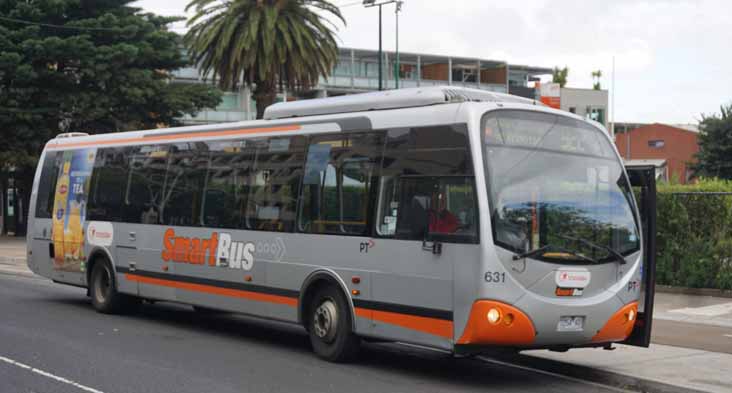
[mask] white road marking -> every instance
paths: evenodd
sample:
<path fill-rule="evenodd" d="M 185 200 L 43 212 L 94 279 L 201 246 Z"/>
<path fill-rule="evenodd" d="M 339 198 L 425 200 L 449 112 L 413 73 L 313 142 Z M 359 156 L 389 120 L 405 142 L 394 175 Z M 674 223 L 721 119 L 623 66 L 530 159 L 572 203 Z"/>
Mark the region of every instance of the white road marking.
<path fill-rule="evenodd" d="M 73 386 L 81 390 L 91 393 L 103 393 L 103 392 L 80 384 L 62 377 L 57 376 L 50 373 L 27 365 L 2 356 L 0 356 L 0 361 L 10 364 L 29 371 L 46 377 L 57 381 L 63 383 Z"/>
<path fill-rule="evenodd" d="M 732 334 L 724 334 L 724 337 L 732 338 Z"/>
<path fill-rule="evenodd" d="M 730 303 L 725 303 L 703 307 L 691 308 L 683 308 L 679 309 L 669 310 L 669 312 L 673 313 L 677 313 L 689 315 L 709 317 L 713 317 L 720 316 L 726 314 L 732 313 L 732 302 L 728 302 Z"/>

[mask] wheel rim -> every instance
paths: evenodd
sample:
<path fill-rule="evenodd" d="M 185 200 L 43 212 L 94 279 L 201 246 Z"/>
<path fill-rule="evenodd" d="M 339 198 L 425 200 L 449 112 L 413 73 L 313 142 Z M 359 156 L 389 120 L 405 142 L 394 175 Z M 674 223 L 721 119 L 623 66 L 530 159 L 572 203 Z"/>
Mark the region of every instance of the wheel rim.
<path fill-rule="evenodd" d="M 313 314 L 313 330 L 316 336 L 323 341 L 328 343 L 333 341 L 337 333 L 338 319 L 337 307 L 333 299 L 327 298 L 322 301 Z"/>
<path fill-rule="evenodd" d="M 100 273 L 97 274 L 95 289 L 95 296 L 98 303 L 105 303 L 108 296 L 111 285 L 111 276 L 109 270 L 103 267 L 102 266 Z"/>

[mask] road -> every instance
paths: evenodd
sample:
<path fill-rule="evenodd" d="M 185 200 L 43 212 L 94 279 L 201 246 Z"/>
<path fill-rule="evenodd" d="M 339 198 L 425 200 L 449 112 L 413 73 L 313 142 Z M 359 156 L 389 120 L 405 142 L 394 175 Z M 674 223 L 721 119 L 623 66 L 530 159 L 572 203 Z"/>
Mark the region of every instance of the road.
<path fill-rule="evenodd" d="M 172 304 L 147 305 L 133 315 L 109 316 L 96 313 L 91 307 L 83 289 L 61 286 L 39 278 L 0 274 L 0 391 L 4 393 L 59 392 L 123 393 L 168 392 L 192 393 L 211 392 L 453 392 L 614 392 L 618 390 L 553 375 L 477 359 L 455 359 L 444 354 L 396 344 L 367 344 L 358 363 L 345 365 L 327 363 L 316 358 L 310 351 L 307 337 L 302 328 L 232 315 L 201 317 L 188 307 Z"/>

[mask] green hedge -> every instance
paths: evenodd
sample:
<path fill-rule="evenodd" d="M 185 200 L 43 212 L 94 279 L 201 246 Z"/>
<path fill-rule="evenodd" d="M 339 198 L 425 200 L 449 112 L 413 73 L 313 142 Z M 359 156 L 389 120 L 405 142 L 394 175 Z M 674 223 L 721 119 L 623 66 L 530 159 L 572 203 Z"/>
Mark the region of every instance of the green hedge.
<path fill-rule="evenodd" d="M 732 182 L 720 180 L 703 180 L 697 184 L 691 185 L 658 184 L 658 235 L 657 283 L 661 284 L 695 288 L 707 288 L 732 289 Z M 714 193 L 730 193 L 729 195 Z"/>

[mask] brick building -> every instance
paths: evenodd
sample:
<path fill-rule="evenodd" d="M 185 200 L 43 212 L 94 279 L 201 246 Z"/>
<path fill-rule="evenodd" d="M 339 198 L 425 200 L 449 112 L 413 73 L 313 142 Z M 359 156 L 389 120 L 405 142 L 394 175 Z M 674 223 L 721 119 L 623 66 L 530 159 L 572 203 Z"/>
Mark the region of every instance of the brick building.
<path fill-rule="evenodd" d="M 641 126 L 623 133 L 616 133 L 616 145 L 620 154 L 626 162 L 641 160 L 664 160 L 667 167 L 667 180 L 676 179 L 680 182 L 685 184 L 693 177 L 693 173 L 688 164 L 696 161 L 694 155 L 699 151 L 698 140 L 698 130 L 692 126 L 674 126 L 655 123 Z"/>

